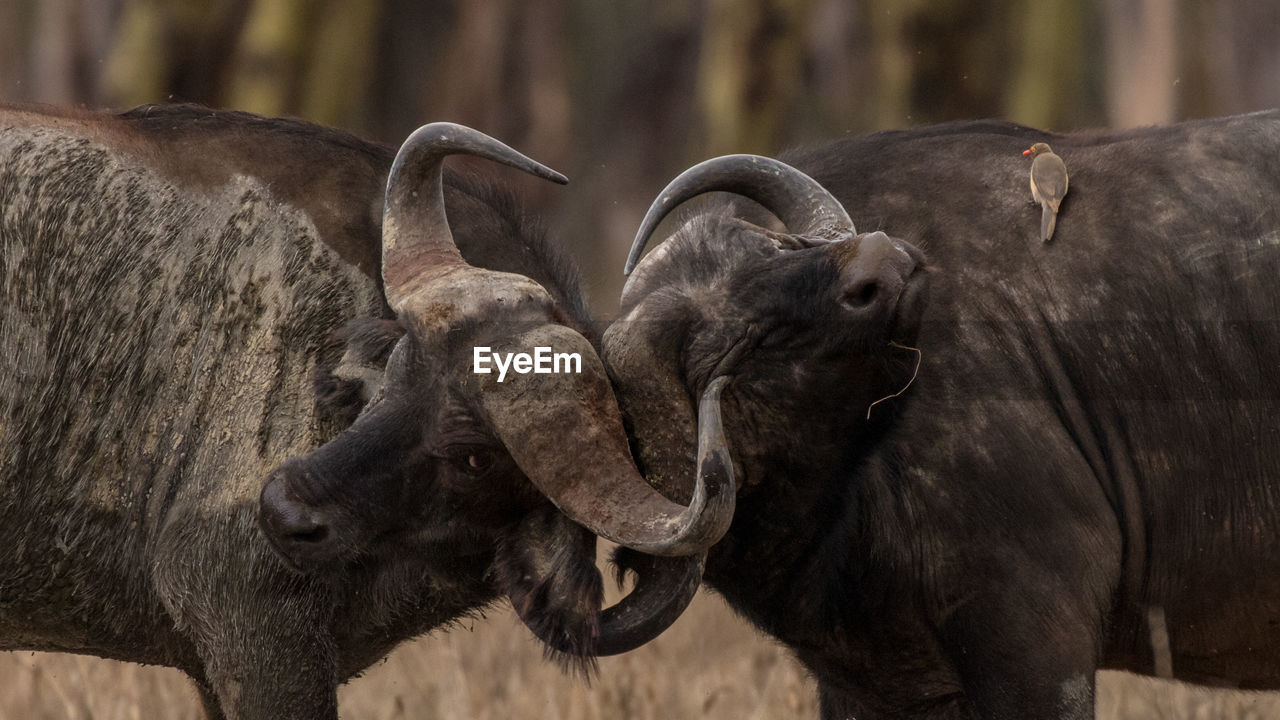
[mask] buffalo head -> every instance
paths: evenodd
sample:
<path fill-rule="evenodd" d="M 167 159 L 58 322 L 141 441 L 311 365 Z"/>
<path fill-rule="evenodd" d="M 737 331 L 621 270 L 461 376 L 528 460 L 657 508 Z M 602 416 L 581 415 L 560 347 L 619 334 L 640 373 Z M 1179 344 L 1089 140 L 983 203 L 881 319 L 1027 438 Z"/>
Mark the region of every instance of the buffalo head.
<path fill-rule="evenodd" d="M 278 552 L 297 568 L 329 568 L 409 552 L 436 553 L 446 557 L 492 556 L 485 571 L 535 633 L 554 648 L 581 655 L 620 652 L 647 640 L 676 618 L 699 584 L 703 551 L 723 534 L 732 515 L 733 479 L 724 453 L 715 451 L 719 413 L 714 389 L 709 394 L 707 460 L 698 468 L 695 498 L 688 504 L 675 504 L 649 487 L 634 466 L 609 381 L 591 343 L 572 326 L 545 289 L 527 277 L 469 266 L 457 251 L 445 216 L 441 176 L 443 159 L 450 154 L 474 154 L 563 184 L 565 178 L 479 132 L 442 122 L 420 128 L 402 145 L 389 175 L 384 213 L 382 271 L 387 299 L 402 331 L 389 352 L 381 385 L 354 424 L 318 450 L 278 466 L 261 493 L 260 524 Z M 680 557 L 650 560 L 631 595 L 602 615 L 594 534 L 646 553 Z M 556 373 L 476 372 L 477 347 L 494 354 L 546 352 L 577 357 L 579 364 Z"/>
<path fill-rule="evenodd" d="M 843 206 L 814 180 L 782 162 L 758 156 L 738 155 L 713 159 L 687 170 L 664 189 L 645 217 L 629 256 L 620 317 L 604 334 L 603 355 L 632 434 L 638 459 L 651 483 L 673 497 L 685 496 L 697 453 L 695 399 L 708 388 L 726 381 L 724 427 L 738 473 L 740 500 L 767 481 L 763 469 L 841 455 L 893 411 L 892 404 L 876 405 L 908 384 L 919 355 L 911 346 L 922 307 L 924 258 L 919 249 L 879 232 L 858 234 Z M 691 216 L 636 268 L 641 252 L 660 222 L 681 203 L 712 191 L 730 192 L 752 199 L 779 219 L 786 230 L 780 232 L 746 221 L 729 205 L 715 205 Z"/>

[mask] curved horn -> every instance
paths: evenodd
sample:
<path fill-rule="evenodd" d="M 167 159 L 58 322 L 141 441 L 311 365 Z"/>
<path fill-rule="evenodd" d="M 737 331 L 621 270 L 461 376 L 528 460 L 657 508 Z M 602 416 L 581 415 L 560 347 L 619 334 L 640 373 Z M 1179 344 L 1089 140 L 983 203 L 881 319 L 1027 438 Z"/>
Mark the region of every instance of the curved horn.
<path fill-rule="evenodd" d="M 649 209 L 634 240 L 623 273 L 628 276 L 636 265 L 649 239 L 661 221 L 680 204 L 701 194 L 716 191 L 730 192 L 744 196 L 760 204 L 780 219 L 789 232 L 799 235 L 823 237 L 853 233 L 854 225 L 841 203 L 817 182 L 797 169 L 777 160 L 761 156 L 740 154 L 717 157 L 695 165 L 678 176 L 665 187 Z"/>
<path fill-rule="evenodd" d="M 454 154 L 474 155 L 507 165 L 560 184 L 568 183 L 563 175 L 529 158 L 489 136 L 467 127 L 451 123 L 440 122 L 422 126 L 409 136 L 398 151 L 388 177 L 383 223 L 382 274 L 389 304 L 393 309 L 419 285 L 465 263 L 455 245 L 446 219 L 443 191 L 442 171 L 444 157 Z"/>
<path fill-rule="evenodd" d="M 637 552 L 621 553 L 627 549 L 621 548 L 615 556 L 620 584 L 625 572 L 634 572 L 638 578 L 632 591 L 617 603 L 601 612 L 599 622 L 599 635 L 593 651 L 594 656 L 611 656 L 631 651 L 657 637 L 679 618 L 692 600 L 700 586 L 705 567 L 706 553 L 674 558 L 653 556 Z M 572 639 L 561 633 L 544 632 L 528 622 L 527 626 L 550 648 L 571 655 L 577 650 Z M 625 565 L 620 561 L 625 556 Z"/>
<path fill-rule="evenodd" d="M 705 568 L 706 552 L 701 552 L 694 555 L 676 558 L 660 557 L 639 553 L 628 553 L 626 566 L 619 566 L 619 582 L 628 570 L 637 574 L 637 580 L 632 592 L 617 603 L 603 611 L 600 624 L 600 635 L 596 650 L 598 656 L 616 655 L 632 650 L 655 638 L 678 619 L 691 602 L 701 584 Z"/>
<path fill-rule="evenodd" d="M 689 506 L 673 503 L 648 484 L 635 467 L 614 395 L 598 356 L 585 338 L 563 325 L 544 325 L 513 339 L 513 348 L 550 348 L 555 353 L 572 353 L 581 359 L 581 373 L 534 373 L 511 376 L 499 383 L 494 374 L 481 375 L 480 401 L 489 416 L 490 425 L 525 474 L 566 516 L 600 536 L 627 547 L 657 555 L 689 555 L 706 549 L 721 538 L 731 523 L 737 495 L 733 468 L 721 426 L 719 396 L 728 378 L 716 378 L 702 397 L 696 486 Z M 576 450 L 566 453 L 566 443 Z"/>

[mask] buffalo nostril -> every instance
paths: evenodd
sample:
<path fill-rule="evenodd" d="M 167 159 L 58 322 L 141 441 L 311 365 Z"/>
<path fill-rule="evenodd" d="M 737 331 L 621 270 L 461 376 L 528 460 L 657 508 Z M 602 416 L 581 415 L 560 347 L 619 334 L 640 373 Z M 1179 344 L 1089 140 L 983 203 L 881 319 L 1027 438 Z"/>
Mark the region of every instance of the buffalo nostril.
<path fill-rule="evenodd" d="M 328 525 L 316 524 L 308 529 L 296 528 L 290 532 L 288 539 L 296 543 L 319 543 L 323 542 L 328 538 L 329 530 Z"/>
<path fill-rule="evenodd" d="M 844 292 L 844 300 L 851 308 L 864 308 L 872 304 L 875 300 L 879 290 L 879 285 L 875 280 L 867 278 L 856 282 Z"/>

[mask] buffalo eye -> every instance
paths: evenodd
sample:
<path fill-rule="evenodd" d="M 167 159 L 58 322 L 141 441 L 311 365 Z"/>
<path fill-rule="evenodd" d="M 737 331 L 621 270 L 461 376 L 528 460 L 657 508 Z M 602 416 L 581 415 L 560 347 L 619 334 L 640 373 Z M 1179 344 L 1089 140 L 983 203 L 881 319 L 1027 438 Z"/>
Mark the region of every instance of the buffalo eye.
<path fill-rule="evenodd" d="M 493 465 L 493 456 L 490 451 L 482 447 L 471 446 L 456 448 L 449 453 L 449 460 L 463 473 L 474 476 L 484 475 Z"/>

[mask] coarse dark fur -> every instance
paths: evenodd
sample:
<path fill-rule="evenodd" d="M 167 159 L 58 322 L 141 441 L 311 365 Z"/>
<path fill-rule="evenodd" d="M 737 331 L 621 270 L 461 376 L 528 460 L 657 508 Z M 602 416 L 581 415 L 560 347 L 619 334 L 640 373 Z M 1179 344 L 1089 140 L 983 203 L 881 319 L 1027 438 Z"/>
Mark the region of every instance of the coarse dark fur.
<path fill-rule="evenodd" d="M 853 137 L 783 157 L 836 195 L 861 231 L 880 229 L 924 249 L 931 265 L 927 301 L 908 340 L 920 349 L 921 365 L 905 394 L 869 406 L 912 381 L 916 353 L 886 343 L 896 335 L 892 323 L 860 327 L 840 307 L 842 277 L 818 248 L 788 251 L 732 214 L 764 223 L 755 208 L 728 213 L 721 204 L 694 216 L 638 271 L 603 345 L 607 364 L 623 341 L 651 340 L 654 378 L 677 377 L 693 399 L 733 349 L 723 420 L 742 488 L 733 526 L 708 558 L 706 580 L 749 620 L 791 647 L 819 681 L 823 718 L 950 718 L 1083 720 L 1094 715 L 1094 674 L 1099 667 L 1153 672 L 1146 609 L 1164 608 L 1177 678 L 1249 688 L 1280 688 L 1280 429 L 1280 289 L 1280 111 L 1119 132 L 1056 134 L 996 121 L 968 122 Z M 1038 140 L 1050 142 L 1073 178 L 1052 245 L 1037 240 L 1040 208 L 1031 202 L 1022 150 Z M 642 448 L 672 420 L 628 414 L 643 463 L 659 462 L 663 451 Z M 624 412 L 635 403 L 620 391 Z"/>
<path fill-rule="evenodd" d="M 354 419 L 400 333 L 380 290 L 381 200 L 394 149 L 308 124 L 188 106 L 149 106 L 118 115 L 36 108 L 0 108 L 0 400 L 0 648 L 65 651 L 181 668 L 195 679 L 210 718 L 336 718 L 336 686 L 382 657 L 400 642 L 475 612 L 498 598 L 513 550 L 490 534 L 468 532 L 422 539 L 403 538 L 400 552 L 371 556 L 318 575 L 296 575 L 272 551 L 258 528 L 258 495 L 271 468 L 321 445 Z M 471 263 L 533 277 L 558 300 L 568 324 L 591 331 L 574 273 L 508 193 L 480 178 L 446 172 L 446 206 L 457 244 Z M 580 581 L 585 600 L 598 606 L 598 577 Z M 581 530 L 562 530 L 576 548 Z"/>

